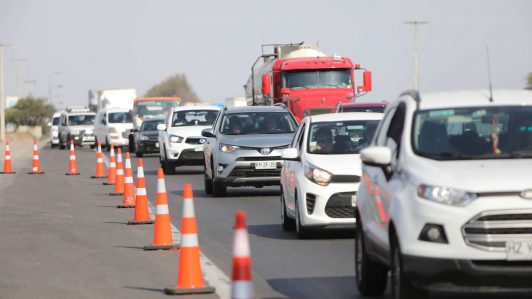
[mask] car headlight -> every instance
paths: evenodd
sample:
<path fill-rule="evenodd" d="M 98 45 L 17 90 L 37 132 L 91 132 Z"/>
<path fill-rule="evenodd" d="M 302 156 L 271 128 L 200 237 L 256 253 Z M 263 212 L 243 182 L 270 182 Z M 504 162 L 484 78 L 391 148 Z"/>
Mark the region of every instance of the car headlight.
<path fill-rule="evenodd" d="M 220 151 L 228 153 L 231 153 L 235 151 L 240 148 L 237 146 L 224 144 L 220 144 L 219 147 Z"/>
<path fill-rule="evenodd" d="M 464 190 L 451 188 L 447 187 L 437 186 L 431 186 L 422 184 L 418 186 L 417 191 L 418 196 L 425 199 L 444 204 L 456 206 L 464 206 L 468 204 L 477 198 L 477 195 L 474 193 L 468 192 Z"/>
<path fill-rule="evenodd" d="M 183 141 L 183 137 L 178 136 L 174 135 L 171 135 L 169 139 L 171 141 L 169 142 L 175 143 L 179 143 Z"/>
<path fill-rule="evenodd" d="M 150 136 L 142 135 L 140 136 L 140 140 L 144 140 L 143 141 L 151 139 L 148 137 Z"/>
<path fill-rule="evenodd" d="M 332 174 L 309 163 L 306 163 L 304 173 L 307 178 L 311 181 L 317 184 L 322 186 L 326 186 L 330 183 L 332 175 Z"/>

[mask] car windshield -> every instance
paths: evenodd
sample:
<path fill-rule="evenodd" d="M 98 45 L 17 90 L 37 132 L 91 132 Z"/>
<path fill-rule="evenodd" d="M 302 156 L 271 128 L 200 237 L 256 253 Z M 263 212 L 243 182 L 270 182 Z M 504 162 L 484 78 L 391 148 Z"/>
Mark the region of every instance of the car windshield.
<path fill-rule="evenodd" d="M 416 154 L 432 159 L 441 160 L 520 158 L 532 158 L 532 107 L 524 106 L 508 106 L 506 107 L 483 107 L 427 110 L 416 113 L 414 120 L 412 143 Z"/>
<path fill-rule="evenodd" d="M 94 123 L 95 115 L 72 115 L 68 116 L 68 125 L 72 126 L 79 125 L 93 125 Z"/>
<path fill-rule="evenodd" d="M 368 112 L 383 113 L 385 109 L 385 107 L 383 106 L 353 106 L 355 107 L 343 106 L 341 112 Z"/>
<path fill-rule="evenodd" d="M 60 124 L 59 123 L 60 118 L 58 117 L 54 117 L 52 121 L 52 125 L 56 126 Z"/>
<path fill-rule="evenodd" d="M 185 110 L 179 111 L 174 112 L 172 123 L 172 127 L 191 126 L 211 126 L 216 118 L 219 112 L 218 110 Z"/>
<path fill-rule="evenodd" d="M 159 120 L 155 121 L 147 121 L 143 122 L 142 126 L 141 127 L 141 131 L 157 131 L 157 125 L 164 123 L 164 120 Z"/>
<path fill-rule="evenodd" d="M 108 114 L 108 122 L 111 123 L 132 123 L 132 118 L 130 113 L 128 112 L 114 112 Z"/>
<path fill-rule="evenodd" d="M 295 132 L 297 125 L 292 115 L 288 112 L 249 112 L 247 113 L 232 113 L 224 115 L 222 122 L 221 129 L 221 134 L 232 135 L 259 134 L 286 134 Z"/>
<path fill-rule="evenodd" d="M 161 116 L 170 111 L 170 109 L 179 105 L 179 101 L 163 100 L 154 100 L 152 101 L 142 101 L 136 102 L 136 113 L 140 118 Z"/>
<path fill-rule="evenodd" d="M 378 124 L 379 120 L 357 120 L 355 121 L 324 122 L 314 123 L 310 126 L 307 150 L 308 153 L 315 154 L 357 154 L 364 148 L 368 146 L 372 139 Z"/>
<path fill-rule="evenodd" d="M 319 88 L 352 88 L 352 73 L 350 69 L 325 69 L 321 70 L 308 70 L 286 71 L 283 75 L 283 86 L 292 89 Z"/>

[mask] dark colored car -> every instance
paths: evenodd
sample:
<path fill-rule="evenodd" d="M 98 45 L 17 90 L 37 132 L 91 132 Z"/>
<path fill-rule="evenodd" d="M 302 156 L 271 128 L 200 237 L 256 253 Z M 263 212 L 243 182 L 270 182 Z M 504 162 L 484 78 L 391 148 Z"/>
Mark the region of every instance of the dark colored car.
<path fill-rule="evenodd" d="M 141 158 L 144 154 L 153 153 L 159 153 L 159 145 L 158 140 L 159 132 L 156 125 L 164 123 L 164 118 L 158 118 L 156 119 L 149 119 L 144 121 L 140 127 L 139 134 L 135 134 L 135 142 L 136 156 Z"/>
<path fill-rule="evenodd" d="M 333 108 L 331 112 L 333 113 L 352 112 L 368 112 L 383 113 L 388 103 L 388 102 L 384 101 L 383 102 L 377 103 L 339 103 Z"/>

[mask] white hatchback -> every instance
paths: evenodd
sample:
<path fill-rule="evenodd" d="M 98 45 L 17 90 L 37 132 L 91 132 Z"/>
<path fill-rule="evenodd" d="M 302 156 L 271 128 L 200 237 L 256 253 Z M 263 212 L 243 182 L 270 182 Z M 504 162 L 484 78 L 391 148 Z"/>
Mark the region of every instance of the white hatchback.
<path fill-rule="evenodd" d="M 314 116 L 308 116 L 303 119 L 293 140 L 290 148 L 283 150 L 282 157 L 285 161 L 281 174 L 281 213 L 282 229 L 288 230 L 295 226 L 298 237 L 307 237 L 314 229 L 333 228 L 351 228 L 355 226 L 355 215 L 357 191 L 361 175 L 361 168 L 359 156 L 359 151 L 368 145 L 379 122 L 382 117 L 383 113 L 342 113 L 340 114 L 326 114 Z"/>

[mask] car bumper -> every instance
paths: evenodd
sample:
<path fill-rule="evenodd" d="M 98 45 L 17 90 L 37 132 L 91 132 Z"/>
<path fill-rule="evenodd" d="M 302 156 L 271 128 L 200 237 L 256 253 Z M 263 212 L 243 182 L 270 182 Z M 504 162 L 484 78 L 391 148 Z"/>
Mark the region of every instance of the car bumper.
<path fill-rule="evenodd" d="M 74 143 L 77 145 L 94 145 L 95 143 L 95 137 L 93 136 L 73 136 Z"/>
<path fill-rule="evenodd" d="M 443 259 L 411 256 L 406 255 L 402 257 L 406 275 L 414 285 L 423 289 L 446 291 L 450 290 L 482 292 L 483 291 L 492 291 L 510 289 L 514 291 L 518 289 L 532 291 L 532 286 L 529 281 L 532 276 L 532 263 L 514 262 L 508 262 L 504 260 L 475 260 Z"/>
<path fill-rule="evenodd" d="M 108 135 L 108 140 L 109 144 L 116 146 L 128 146 L 129 144 L 129 139 L 122 136 L 116 136 L 110 135 L 109 137 Z"/>
<path fill-rule="evenodd" d="M 180 149 L 176 149 L 174 148 L 167 150 L 167 154 L 166 157 L 168 162 L 178 165 L 203 165 L 204 158 L 203 151 L 203 146 L 201 146 L 201 150 L 193 146 L 186 146 L 184 147 L 180 147 Z"/>
<path fill-rule="evenodd" d="M 140 141 L 138 145 L 137 152 L 142 153 L 158 153 L 159 151 L 159 144 L 157 140 L 149 140 L 147 141 Z"/>

